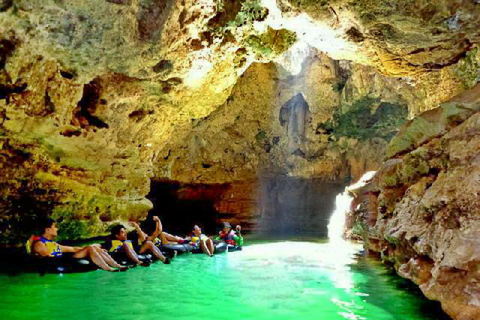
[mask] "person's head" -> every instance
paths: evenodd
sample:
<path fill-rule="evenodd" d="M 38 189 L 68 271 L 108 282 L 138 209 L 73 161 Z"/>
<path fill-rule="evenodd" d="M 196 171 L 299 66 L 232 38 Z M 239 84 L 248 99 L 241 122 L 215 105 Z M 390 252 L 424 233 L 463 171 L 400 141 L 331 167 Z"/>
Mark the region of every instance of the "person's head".
<path fill-rule="evenodd" d="M 117 225 L 115 225 L 111 230 L 111 235 L 113 239 L 120 240 L 127 240 L 127 233 L 124 226 L 121 224 Z"/>
<path fill-rule="evenodd" d="M 57 235 L 58 230 L 57 226 L 56 221 L 50 218 L 47 218 L 41 222 L 39 226 L 39 228 L 41 235 L 47 238 L 51 238 L 52 239 L 56 237 Z"/>
<path fill-rule="evenodd" d="M 230 222 L 223 222 L 223 226 L 222 231 L 227 234 L 231 231 L 232 228 L 230 224 L 228 223 Z"/>
<path fill-rule="evenodd" d="M 198 225 L 194 225 L 193 229 L 192 230 L 193 234 L 196 236 L 200 236 L 202 232 L 202 230 Z"/>

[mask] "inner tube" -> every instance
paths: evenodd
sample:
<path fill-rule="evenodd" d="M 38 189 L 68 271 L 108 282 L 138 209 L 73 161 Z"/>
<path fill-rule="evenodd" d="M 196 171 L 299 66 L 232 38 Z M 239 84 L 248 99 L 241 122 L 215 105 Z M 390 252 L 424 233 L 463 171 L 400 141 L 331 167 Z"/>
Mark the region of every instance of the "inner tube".
<path fill-rule="evenodd" d="M 227 245 L 225 242 L 221 241 L 214 241 L 214 245 L 215 249 L 214 254 L 218 254 L 223 253 L 227 251 Z M 198 247 L 190 245 L 187 245 L 191 247 L 191 252 L 196 254 L 201 253 L 203 253 L 202 249 L 199 247 Z"/>
<path fill-rule="evenodd" d="M 94 263 L 87 259 L 77 259 L 72 256 L 63 256 L 59 258 L 37 258 L 42 261 L 39 265 L 38 271 L 40 274 L 47 273 L 82 273 L 97 270 L 98 266 L 94 264 Z"/>
<path fill-rule="evenodd" d="M 228 247 L 227 243 L 226 243 L 222 241 L 214 241 L 215 251 L 214 253 L 222 253 L 226 252 Z"/>
<path fill-rule="evenodd" d="M 130 260 L 127 255 L 124 251 L 119 251 L 121 252 L 117 252 L 109 253 L 116 262 L 123 266 L 127 266 L 132 267 L 136 265 L 134 261 Z M 151 262 L 152 258 L 152 255 L 148 254 L 137 254 L 138 258 L 141 262 Z"/>
<path fill-rule="evenodd" d="M 12 252 L 10 253 L 5 253 L 1 260 L 6 261 L 0 265 L 0 271 L 6 273 L 15 275 L 21 273 L 38 273 L 42 275 L 48 273 L 58 274 L 69 273 L 82 273 L 99 269 L 94 263 L 87 259 L 77 259 L 73 257 L 73 254 L 65 253 L 60 257 L 56 258 L 48 257 L 41 257 L 21 252 Z"/>
<path fill-rule="evenodd" d="M 161 251 L 168 254 L 169 253 L 173 253 L 173 251 L 177 251 L 177 253 L 186 253 L 191 251 L 192 250 L 192 246 L 187 243 L 188 244 L 168 243 L 170 244 L 162 245 L 160 247 Z"/>
<path fill-rule="evenodd" d="M 228 245 L 227 250 L 228 248 L 228 252 L 230 252 L 241 251 L 242 249 L 242 247 L 240 246 Z"/>

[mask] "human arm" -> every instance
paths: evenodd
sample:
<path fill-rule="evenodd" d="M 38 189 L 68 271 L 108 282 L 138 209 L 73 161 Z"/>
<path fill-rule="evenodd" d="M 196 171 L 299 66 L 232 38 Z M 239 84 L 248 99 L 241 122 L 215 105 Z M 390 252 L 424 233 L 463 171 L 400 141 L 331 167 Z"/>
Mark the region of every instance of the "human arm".
<path fill-rule="evenodd" d="M 40 241 L 37 241 L 33 247 L 33 251 L 37 254 L 43 257 L 48 257 L 52 255 L 52 254 L 44 243 Z M 75 247 L 58 245 L 58 249 L 59 248 L 61 252 L 76 252 L 82 249 L 81 247 Z"/>
<path fill-rule="evenodd" d="M 223 240 L 223 231 L 220 231 L 217 236 L 216 236 L 214 240 Z"/>
<path fill-rule="evenodd" d="M 146 240 L 147 236 L 136 222 L 130 222 L 131 226 L 132 226 L 136 229 L 138 236 L 138 241 L 140 244 L 144 242 Z"/>
<path fill-rule="evenodd" d="M 83 248 L 81 247 L 73 247 L 69 246 L 59 245 L 60 248 L 62 252 L 69 252 L 74 253 L 81 250 Z"/>
<path fill-rule="evenodd" d="M 234 237 L 235 242 L 237 246 L 243 246 L 244 242 L 244 241 L 243 237 L 241 233 L 241 227 L 242 226 L 238 225 L 236 227 L 236 233 Z"/>
<path fill-rule="evenodd" d="M 164 241 L 164 240 L 162 236 L 163 228 L 162 224 L 158 216 L 154 216 L 153 219 L 154 222 L 155 220 L 156 226 L 155 231 L 149 236 L 148 236 L 147 240 L 153 241 L 154 240 L 160 236 L 163 243 Z"/>
<path fill-rule="evenodd" d="M 50 255 L 50 253 L 49 253 L 45 244 L 39 241 L 38 241 L 34 244 L 33 248 L 33 252 L 43 257 L 51 256 Z"/>

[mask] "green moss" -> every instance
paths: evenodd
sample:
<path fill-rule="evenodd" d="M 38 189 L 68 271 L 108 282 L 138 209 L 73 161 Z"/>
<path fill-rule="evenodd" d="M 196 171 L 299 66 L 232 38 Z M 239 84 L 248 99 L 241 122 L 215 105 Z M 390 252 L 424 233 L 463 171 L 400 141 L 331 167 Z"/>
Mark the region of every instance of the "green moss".
<path fill-rule="evenodd" d="M 240 12 L 238 12 L 234 20 L 227 23 L 227 27 L 234 28 L 241 27 L 247 25 L 251 25 L 255 21 L 263 21 L 268 14 L 268 10 L 262 6 L 260 0 L 245 0 L 242 4 Z"/>
<path fill-rule="evenodd" d="M 480 81 L 480 49 L 477 47 L 467 53 L 466 57 L 459 62 L 455 69 L 455 74 L 461 79 L 462 83 L 466 89 L 472 88 L 476 84 Z"/>
<path fill-rule="evenodd" d="M 258 142 L 263 141 L 266 137 L 266 132 L 264 131 L 260 131 L 255 137 L 255 138 L 257 141 Z"/>
<path fill-rule="evenodd" d="M 429 171 L 429 166 L 427 162 L 422 159 L 413 157 L 409 157 L 404 161 L 404 165 L 401 168 L 401 172 L 402 182 L 406 185 L 412 184 L 418 180 L 421 176 L 426 175 Z"/>
<path fill-rule="evenodd" d="M 387 176 L 383 177 L 382 182 L 383 185 L 389 187 L 395 187 L 399 185 L 399 181 L 397 175 L 395 174 L 391 176 Z"/>
<path fill-rule="evenodd" d="M 403 130 L 401 134 L 397 136 L 392 140 L 387 148 L 386 156 L 390 158 L 400 153 L 412 150 L 417 146 L 445 133 L 448 127 L 453 127 L 464 121 L 473 114 L 474 110 L 470 109 L 470 107 L 453 103 L 445 103 L 438 108 L 433 110 L 413 119 Z"/>
<path fill-rule="evenodd" d="M 355 138 L 360 140 L 364 140 L 375 137 L 380 137 L 389 140 L 395 135 L 399 128 L 407 121 L 408 111 L 405 106 L 383 103 L 378 99 L 368 97 L 364 97 L 353 104 L 339 109 L 334 113 L 333 120 L 326 122 L 325 127 L 337 138 L 344 136 Z M 378 104 L 379 106 L 375 109 Z"/>
<path fill-rule="evenodd" d="M 271 29 L 273 28 L 269 28 L 266 32 L 260 35 L 252 35 L 247 38 L 246 41 L 247 44 L 259 58 L 265 58 L 269 57 L 273 55 L 279 55 L 289 49 L 297 40 L 296 33 L 285 29 L 277 30 Z"/>
<path fill-rule="evenodd" d="M 59 205 L 54 208 L 52 212 L 52 217 L 59 222 L 59 232 L 58 239 L 61 240 L 71 239 L 69 240 L 84 239 L 104 233 L 106 229 L 106 225 L 99 220 L 100 212 L 106 209 L 106 204 L 100 208 L 98 201 L 99 198 L 103 198 L 111 205 L 116 199 L 112 197 L 100 196 L 85 194 L 75 196 L 77 201 L 67 202 Z"/>
<path fill-rule="evenodd" d="M 353 225 L 351 231 L 354 235 L 361 236 L 361 237 L 365 235 L 366 234 L 368 229 L 366 229 L 364 225 L 358 221 Z"/>
<path fill-rule="evenodd" d="M 343 82 L 340 82 L 332 84 L 332 90 L 335 92 L 341 92 L 345 86 L 346 83 L 342 81 Z"/>
<path fill-rule="evenodd" d="M 60 162 L 62 157 L 66 155 L 65 154 L 64 150 L 48 142 L 44 139 L 40 139 L 40 141 L 44 147 L 44 149 L 46 152 L 49 158 L 54 160 L 55 161 Z"/>

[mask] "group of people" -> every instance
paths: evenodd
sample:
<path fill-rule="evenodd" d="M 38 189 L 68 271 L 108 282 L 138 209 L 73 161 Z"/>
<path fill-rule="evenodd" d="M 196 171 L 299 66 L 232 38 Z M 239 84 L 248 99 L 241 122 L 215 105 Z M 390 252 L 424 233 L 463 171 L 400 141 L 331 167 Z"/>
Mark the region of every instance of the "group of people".
<path fill-rule="evenodd" d="M 209 256 L 213 256 L 215 249 L 214 241 L 224 241 L 227 245 L 239 247 L 243 246 L 243 237 L 241 233 L 241 226 L 237 224 L 235 232 L 227 221 L 223 223 L 223 228 L 214 239 L 203 234 L 201 229 L 197 224 L 193 227 L 192 234 L 186 237 L 181 237 L 164 232 L 162 224 L 158 217 L 150 213 L 146 220 L 142 223 L 142 227 L 134 222 L 130 223 L 135 230 L 130 238 L 124 225 L 118 224 L 112 227 L 110 237 L 103 245 L 95 244 L 82 247 L 76 247 L 61 245 L 54 241 L 57 236 L 58 229 L 57 224 L 54 220 L 49 218 L 41 223 L 39 235 L 32 236 L 28 241 L 26 247 L 28 253 L 40 257 L 48 257 L 56 259 L 88 259 L 101 269 L 112 272 L 125 271 L 130 268 L 120 262 L 126 259 L 132 265 L 148 266 L 152 263 L 150 259 L 141 259 L 148 254 L 168 265 L 176 255 L 176 250 L 172 255 L 166 256 L 162 251 L 163 246 L 170 244 L 187 244 Z"/>

